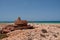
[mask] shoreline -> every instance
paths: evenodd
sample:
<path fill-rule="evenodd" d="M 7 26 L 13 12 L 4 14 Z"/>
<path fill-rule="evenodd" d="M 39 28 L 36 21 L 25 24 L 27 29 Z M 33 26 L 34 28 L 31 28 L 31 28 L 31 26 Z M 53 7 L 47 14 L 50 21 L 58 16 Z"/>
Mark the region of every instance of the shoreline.
<path fill-rule="evenodd" d="M 27 23 L 30 24 L 60 24 L 60 23 Z M 13 23 L 0 23 L 1 24 L 15 24 Z"/>

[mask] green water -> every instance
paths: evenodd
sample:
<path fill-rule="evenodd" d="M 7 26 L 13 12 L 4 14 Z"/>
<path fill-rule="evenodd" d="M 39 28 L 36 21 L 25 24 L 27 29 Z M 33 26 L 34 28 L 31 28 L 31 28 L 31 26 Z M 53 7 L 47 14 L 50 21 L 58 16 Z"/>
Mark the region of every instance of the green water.
<path fill-rule="evenodd" d="M 60 21 L 29 21 L 29 23 L 60 23 Z"/>
<path fill-rule="evenodd" d="M 60 23 L 60 21 L 28 21 L 28 23 Z M 0 21 L 0 23 L 14 23 L 14 21 Z"/>

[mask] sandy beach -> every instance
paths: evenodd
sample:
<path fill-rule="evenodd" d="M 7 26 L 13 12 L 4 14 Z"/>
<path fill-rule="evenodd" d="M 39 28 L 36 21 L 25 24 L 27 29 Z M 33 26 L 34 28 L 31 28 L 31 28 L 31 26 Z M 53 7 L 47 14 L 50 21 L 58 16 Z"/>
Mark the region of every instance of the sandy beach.
<path fill-rule="evenodd" d="M 0 40 L 60 40 L 60 0 L 0 0 Z"/>
<path fill-rule="evenodd" d="M 1 39 L 4 40 L 60 40 L 60 24 L 47 24 L 43 23 L 45 24 L 41 24 L 37 23 L 39 24 L 33 23 L 28 23 L 28 25 L 30 25 L 34 27 L 34 29 L 29 29 L 17 30 L 7 33 L 8 37 Z M 0 25 L 1 25 L 1 24 L 0 23 Z"/>

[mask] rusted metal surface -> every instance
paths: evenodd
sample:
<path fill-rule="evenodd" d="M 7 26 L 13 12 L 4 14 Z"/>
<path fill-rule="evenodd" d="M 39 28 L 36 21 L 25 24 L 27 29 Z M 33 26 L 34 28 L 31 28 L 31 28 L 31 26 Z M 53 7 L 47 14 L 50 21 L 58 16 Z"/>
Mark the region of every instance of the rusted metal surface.
<path fill-rule="evenodd" d="M 2 33 L 7 33 L 11 31 L 23 29 L 33 29 L 33 26 L 27 25 L 28 24 L 27 20 L 21 20 L 21 18 L 19 16 L 18 18 L 14 23 L 14 25 L 8 25 L 4 28 L 2 29 Z"/>

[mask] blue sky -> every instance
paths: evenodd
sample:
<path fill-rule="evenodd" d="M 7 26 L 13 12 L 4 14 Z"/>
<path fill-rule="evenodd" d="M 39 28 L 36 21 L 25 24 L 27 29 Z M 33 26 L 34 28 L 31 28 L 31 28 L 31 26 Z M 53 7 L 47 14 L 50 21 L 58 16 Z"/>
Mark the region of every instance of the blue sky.
<path fill-rule="evenodd" d="M 15 20 L 18 16 L 22 17 L 20 18 L 24 20 L 37 21 L 60 21 L 60 0 L 0 0 L 0 21 L 11 21 Z"/>

